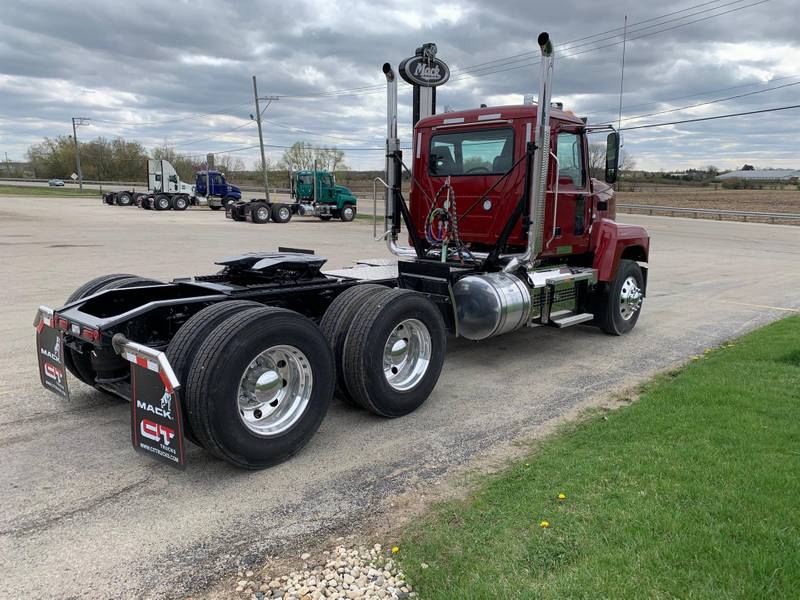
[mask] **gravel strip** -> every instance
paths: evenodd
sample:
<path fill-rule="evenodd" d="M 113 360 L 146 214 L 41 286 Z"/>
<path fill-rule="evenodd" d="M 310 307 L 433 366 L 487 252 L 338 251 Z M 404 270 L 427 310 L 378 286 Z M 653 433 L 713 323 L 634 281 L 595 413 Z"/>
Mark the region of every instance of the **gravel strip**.
<path fill-rule="evenodd" d="M 260 600 L 318 600 L 325 599 L 402 600 L 417 597 L 392 558 L 397 548 L 384 548 L 379 543 L 370 548 L 337 546 L 333 552 L 325 551 L 319 559 L 308 553 L 301 554 L 302 570 L 293 571 L 285 575 L 267 575 L 268 569 L 261 573 L 239 570 L 236 591 L 244 598 Z"/>

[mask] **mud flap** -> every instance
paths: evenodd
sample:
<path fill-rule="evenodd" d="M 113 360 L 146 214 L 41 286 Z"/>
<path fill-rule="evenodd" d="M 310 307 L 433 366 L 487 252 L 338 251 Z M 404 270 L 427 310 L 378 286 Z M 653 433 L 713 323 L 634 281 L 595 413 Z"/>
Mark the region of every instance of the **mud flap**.
<path fill-rule="evenodd" d="M 70 400 L 64 359 L 64 348 L 63 333 L 54 328 L 53 317 L 53 310 L 40 305 L 35 319 L 37 356 L 39 368 L 40 379 L 43 387 L 67 400 Z"/>
<path fill-rule="evenodd" d="M 136 450 L 179 469 L 185 469 L 183 426 L 180 403 L 176 393 L 180 385 L 164 353 L 128 340 L 121 334 L 116 334 L 112 341 L 115 351 L 131 363 L 131 433 L 133 446 Z"/>

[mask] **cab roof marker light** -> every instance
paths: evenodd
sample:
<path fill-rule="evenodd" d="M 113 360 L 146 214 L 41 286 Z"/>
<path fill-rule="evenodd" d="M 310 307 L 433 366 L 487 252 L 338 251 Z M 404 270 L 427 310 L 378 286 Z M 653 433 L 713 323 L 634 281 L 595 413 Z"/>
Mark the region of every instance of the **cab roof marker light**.
<path fill-rule="evenodd" d="M 489 114 L 479 115 L 477 119 L 479 120 L 477 121 L 496 120 L 501 119 L 502 115 L 499 113 L 492 113 L 494 114 Z"/>
<path fill-rule="evenodd" d="M 462 117 L 458 117 L 460 118 L 448 118 L 443 120 L 443 124 L 449 124 L 464 123 L 464 118 Z"/>

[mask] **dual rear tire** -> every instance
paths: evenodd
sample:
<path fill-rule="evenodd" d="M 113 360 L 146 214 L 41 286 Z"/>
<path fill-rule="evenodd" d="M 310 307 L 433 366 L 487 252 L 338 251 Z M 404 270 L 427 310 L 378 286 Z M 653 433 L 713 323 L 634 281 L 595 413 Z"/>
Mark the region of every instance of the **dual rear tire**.
<path fill-rule="evenodd" d="M 370 284 L 361 284 L 347 290 L 331 304 L 321 322 L 321 327 L 327 338 L 337 365 L 337 394 L 349 402 L 384 417 L 399 417 L 414 411 L 425 402 L 438 381 L 443 364 L 446 345 L 446 328 L 440 311 L 432 302 L 420 294 L 408 290 L 383 288 Z"/>
<path fill-rule="evenodd" d="M 310 439 L 320 426 L 332 399 L 334 387 L 334 363 L 326 340 L 313 321 L 295 312 L 275 307 L 245 307 L 241 302 L 225 302 L 208 308 L 204 317 L 195 314 L 197 330 L 206 334 L 193 336 L 196 353 L 187 363 L 179 363 L 178 368 L 186 372 L 181 393 L 185 406 L 190 436 L 215 456 L 242 468 L 261 469 L 283 462 L 298 452 Z M 176 348 L 167 352 L 179 353 Z"/>

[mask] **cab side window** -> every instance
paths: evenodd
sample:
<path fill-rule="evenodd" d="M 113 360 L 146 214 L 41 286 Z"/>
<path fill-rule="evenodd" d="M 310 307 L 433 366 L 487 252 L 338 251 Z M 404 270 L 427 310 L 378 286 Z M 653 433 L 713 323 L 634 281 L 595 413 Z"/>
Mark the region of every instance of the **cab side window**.
<path fill-rule="evenodd" d="M 560 180 L 568 179 L 577 188 L 583 187 L 584 183 L 583 160 L 583 150 L 582 137 L 576 133 L 564 132 L 558 132 L 556 153 L 559 161 L 559 176 Z"/>

